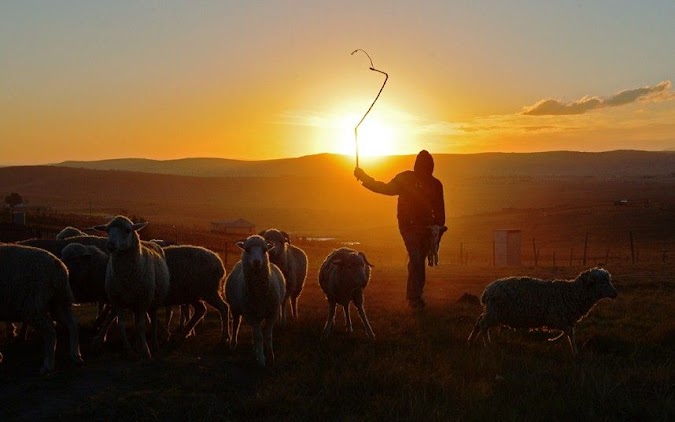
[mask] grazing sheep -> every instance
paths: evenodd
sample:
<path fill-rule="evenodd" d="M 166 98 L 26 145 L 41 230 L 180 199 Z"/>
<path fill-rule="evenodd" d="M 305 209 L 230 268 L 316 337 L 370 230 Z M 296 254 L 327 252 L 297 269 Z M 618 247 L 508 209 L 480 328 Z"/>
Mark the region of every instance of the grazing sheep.
<path fill-rule="evenodd" d="M 365 327 L 368 337 L 374 338 L 375 336 L 365 312 L 363 292 L 370 280 L 370 268 L 374 266 L 369 263 L 364 253 L 350 248 L 342 247 L 331 252 L 321 265 L 319 273 L 319 284 L 325 295 L 328 302 L 328 318 L 323 331 L 324 336 L 329 336 L 333 330 L 336 304 L 340 304 L 343 308 L 347 332 L 353 332 L 349 306 L 353 302 Z"/>
<path fill-rule="evenodd" d="M 447 230 L 446 226 L 433 225 L 429 226 L 430 232 L 430 247 L 427 259 L 429 266 L 437 266 L 439 259 L 439 254 L 440 242 L 443 235 Z"/>
<path fill-rule="evenodd" d="M 486 287 L 480 299 L 485 309 L 478 319 L 468 339 L 470 345 L 478 335 L 484 335 L 483 342 L 490 342 L 489 329 L 500 324 L 513 328 L 522 328 L 552 330 L 562 330 L 561 334 L 550 340 L 556 340 L 564 334 L 567 338 L 573 354 L 578 355 L 575 338 L 575 324 L 587 315 L 599 300 L 606 298 L 616 298 L 617 292 L 611 281 L 611 274 L 604 269 L 596 267 L 582 272 L 574 280 L 544 280 L 528 277 L 509 277 L 496 280 Z"/>
<path fill-rule="evenodd" d="M 71 237 L 64 239 L 30 239 L 17 242 L 16 244 L 27 246 L 35 247 L 46 250 L 58 257 L 62 255 L 62 250 L 68 245 L 72 243 L 79 243 L 83 245 L 90 245 L 98 247 L 102 251 L 107 253 L 107 237 L 97 236 L 84 235 L 80 236 Z"/>
<path fill-rule="evenodd" d="M 109 257 L 108 255 L 97 247 L 92 245 L 85 245 L 78 243 L 69 243 L 61 252 L 61 258 L 68 268 L 70 276 L 70 283 L 76 303 L 108 302 L 108 298 L 105 288 L 105 281 Z"/>
<path fill-rule="evenodd" d="M 287 232 L 274 229 L 271 229 L 258 233 L 275 246 L 269 252 L 269 257 L 271 262 L 280 268 L 286 281 L 286 294 L 282 306 L 281 324 L 285 326 L 287 319 L 287 304 L 290 304 L 292 317 L 296 320 L 298 319 L 298 298 L 303 289 L 307 274 L 307 256 L 303 250 L 296 246 L 291 244 L 291 239 Z"/>
<path fill-rule="evenodd" d="M 59 240 L 66 239 L 71 237 L 82 236 L 87 236 L 87 234 L 79 229 L 71 226 L 68 226 L 63 229 L 56 235 L 56 239 Z"/>
<path fill-rule="evenodd" d="M 207 311 L 204 301 L 217 309 L 221 317 L 221 339 L 225 341 L 229 340 L 228 306 L 222 299 L 221 294 L 224 283 L 225 273 L 223 262 L 217 254 L 203 247 L 184 245 L 163 247 L 171 277 L 169 292 L 163 304 L 168 307 L 175 305 L 192 305 L 195 312 L 180 333 L 181 339 L 185 338 L 202 319 Z"/>
<path fill-rule="evenodd" d="M 36 248 L 16 245 L 0 244 L 0 320 L 11 322 L 23 322 L 32 326 L 43 335 L 44 343 L 44 360 L 41 370 L 43 374 L 53 371 L 55 358 L 56 334 L 52 321 L 54 319 L 66 327 L 69 334 L 70 357 L 74 364 L 82 364 L 78 335 L 78 323 L 72 312 L 73 295 L 68 280 L 68 270 L 61 260 L 49 252 Z"/>
<path fill-rule="evenodd" d="M 236 242 L 237 246 L 242 249 L 241 260 L 237 262 L 227 278 L 225 288 L 226 300 L 229 305 L 233 323 L 230 345 L 231 349 L 236 349 L 239 328 L 242 316 L 252 327 L 254 338 L 254 352 L 258 366 L 265 366 L 266 362 L 265 351 L 270 362 L 274 363 L 273 341 L 272 337 L 274 325 L 280 315 L 280 309 L 285 293 L 285 282 L 283 274 L 277 266 L 269 262 L 268 252 L 274 246 L 259 235 L 252 235 L 245 240 Z"/>
<path fill-rule="evenodd" d="M 107 268 L 105 286 L 108 297 L 113 309 L 106 319 L 102 330 L 103 334 L 117 315 L 122 342 L 126 353 L 131 352 L 131 346 L 126 335 L 123 310 L 128 307 L 134 314 L 137 340 L 145 357 L 150 358 L 151 354 L 145 336 L 146 313 L 150 316 L 153 347 L 158 349 L 157 328 L 157 308 L 163 304 L 169 289 L 170 274 L 161 248 L 156 244 L 154 248 L 141 242 L 137 232 L 149 223 L 134 223 L 125 216 L 116 216 L 106 225 L 95 226 L 96 230 L 108 232 L 107 247 L 110 253 L 110 257 Z M 98 335 L 96 343 L 102 343 L 102 336 Z"/>

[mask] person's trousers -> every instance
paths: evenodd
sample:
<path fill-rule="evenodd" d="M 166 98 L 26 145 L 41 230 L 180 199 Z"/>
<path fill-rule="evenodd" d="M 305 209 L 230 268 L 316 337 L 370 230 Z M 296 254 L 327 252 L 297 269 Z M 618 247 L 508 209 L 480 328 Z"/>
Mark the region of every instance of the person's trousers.
<path fill-rule="evenodd" d="M 406 298 L 410 301 L 414 301 L 422 299 L 423 290 L 425 283 L 425 272 L 426 260 L 429 250 L 429 234 L 428 230 L 422 229 L 416 230 L 408 230 L 400 232 L 404 242 L 408 255 L 408 266 L 407 264 L 408 273 L 406 293 Z"/>

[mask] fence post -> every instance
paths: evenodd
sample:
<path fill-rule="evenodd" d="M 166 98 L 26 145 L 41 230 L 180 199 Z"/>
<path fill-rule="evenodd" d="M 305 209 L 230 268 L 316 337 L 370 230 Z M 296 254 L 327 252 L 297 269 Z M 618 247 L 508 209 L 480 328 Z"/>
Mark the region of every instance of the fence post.
<path fill-rule="evenodd" d="M 630 237 L 630 241 L 631 253 L 632 263 L 635 264 L 635 255 L 634 242 L 633 233 L 631 230 L 629 233 Z"/>
<path fill-rule="evenodd" d="M 586 266 L 587 262 L 587 248 L 588 244 L 589 234 L 587 231 L 586 234 L 584 246 L 583 261 L 583 265 Z"/>

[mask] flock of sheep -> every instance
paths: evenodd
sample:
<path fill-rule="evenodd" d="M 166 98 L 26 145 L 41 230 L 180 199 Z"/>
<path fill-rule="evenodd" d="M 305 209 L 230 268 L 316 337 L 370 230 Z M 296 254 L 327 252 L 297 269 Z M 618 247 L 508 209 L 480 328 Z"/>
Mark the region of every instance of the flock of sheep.
<path fill-rule="evenodd" d="M 56 341 L 54 321 L 67 328 L 71 361 L 81 365 L 77 321 L 72 311 L 72 303 L 99 303 L 94 345 L 101 347 L 112 324 L 116 319 L 125 355 L 151 357 L 152 350 L 159 350 L 159 334 L 184 339 L 204 317 L 208 304 L 220 312 L 222 341 L 236 348 L 241 318 L 252 327 L 256 363 L 261 366 L 274 363 L 273 330 L 275 323 L 286 324 L 289 308 L 293 319 L 298 319 L 298 302 L 307 274 L 307 255 L 293 244 L 287 232 L 271 229 L 237 242 L 242 257 L 227 275 L 222 261 L 217 254 L 203 247 L 186 245 L 166 245 L 161 241 L 141 241 L 138 232 L 148 223 L 134 223 L 125 216 L 116 216 L 107 225 L 95 226 L 96 230 L 107 233 L 107 237 L 91 236 L 71 227 L 66 228 L 54 239 L 33 239 L 12 244 L 0 244 L 0 321 L 30 325 L 43 336 L 44 358 L 41 373 L 53 372 Z M 524 277 L 512 277 L 498 280 L 487 286 L 481 298 L 484 309 L 469 337 L 469 344 L 479 335 L 488 344 L 490 328 L 499 325 L 520 328 L 560 330 L 567 337 L 573 353 L 577 353 L 574 336 L 574 324 L 585 316 L 600 299 L 617 297 L 607 270 L 594 268 L 580 274 L 576 279 L 547 281 Z M 320 266 L 318 280 L 328 302 L 328 316 L 322 333 L 327 337 L 333 330 L 336 304 L 342 305 L 347 330 L 352 331 L 350 304 L 355 304 L 369 338 L 376 337 L 365 312 L 363 292 L 369 282 L 371 265 L 363 252 L 344 247 L 332 251 Z M 135 328 L 135 348 L 126 335 L 125 313 L 128 309 L 133 313 Z M 181 322 L 177 332 L 170 334 L 171 308 L 181 307 Z M 437 265 L 437 244 L 430 257 L 429 265 Z M 162 308 L 166 309 L 164 322 L 160 323 L 157 312 Z M 149 321 L 150 346 L 147 339 Z"/>

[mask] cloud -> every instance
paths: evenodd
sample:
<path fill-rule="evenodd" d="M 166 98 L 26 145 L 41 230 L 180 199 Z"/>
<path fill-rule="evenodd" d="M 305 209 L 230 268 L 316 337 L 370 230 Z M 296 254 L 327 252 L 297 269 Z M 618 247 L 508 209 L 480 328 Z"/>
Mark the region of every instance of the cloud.
<path fill-rule="evenodd" d="M 669 91 L 671 87 L 671 82 L 667 80 L 656 85 L 621 91 L 614 95 L 605 99 L 598 97 L 584 97 L 572 103 L 566 103 L 553 99 L 546 99 L 524 109 L 520 114 L 541 116 L 546 115 L 572 115 L 583 114 L 591 110 L 609 107 L 614 107 L 632 103 L 641 100 L 656 100 L 669 97 Z"/>

